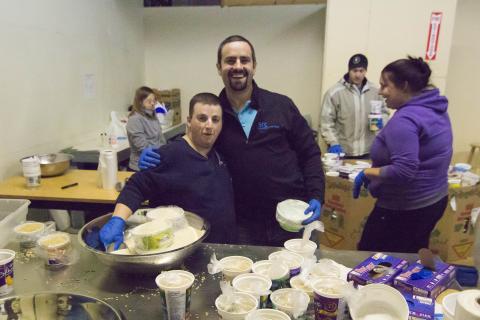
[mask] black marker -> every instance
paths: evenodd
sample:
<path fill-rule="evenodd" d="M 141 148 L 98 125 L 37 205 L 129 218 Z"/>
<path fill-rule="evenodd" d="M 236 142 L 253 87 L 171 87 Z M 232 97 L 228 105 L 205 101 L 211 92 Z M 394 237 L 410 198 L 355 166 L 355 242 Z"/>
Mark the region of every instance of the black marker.
<path fill-rule="evenodd" d="M 67 185 L 61 187 L 61 189 L 65 189 L 76 186 L 78 185 L 77 181 L 76 183 L 74 183 Z"/>

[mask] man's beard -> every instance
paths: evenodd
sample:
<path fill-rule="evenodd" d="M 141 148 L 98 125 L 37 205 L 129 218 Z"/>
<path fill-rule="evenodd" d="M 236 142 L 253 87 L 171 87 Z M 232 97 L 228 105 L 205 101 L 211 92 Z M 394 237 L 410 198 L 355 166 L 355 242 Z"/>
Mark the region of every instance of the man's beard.
<path fill-rule="evenodd" d="M 242 91 L 246 89 L 248 84 L 249 71 L 244 68 L 243 68 L 241 72 L 237 71 L 231 71 L 228 73 L 228 77 L 230 88 L 235 91 Z M 240 80 L 233 78 L 233 75 L 237 75 L 238 74 L 243 74 L 244 78 Z"/>

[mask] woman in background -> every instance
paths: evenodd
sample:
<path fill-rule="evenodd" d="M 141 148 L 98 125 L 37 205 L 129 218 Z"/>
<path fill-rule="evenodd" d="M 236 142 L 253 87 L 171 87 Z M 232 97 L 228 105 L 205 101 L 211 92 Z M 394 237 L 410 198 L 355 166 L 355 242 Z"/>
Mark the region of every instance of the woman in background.
<path fill-rule="evenodd" d="M 358 245 L 358 250 L 401 252 L 418 252 L 419 249 L 428 247 L 430 234 L 446 208 L 448 200 L 448 179 L 447 174 L 452 155 L 452 129 L 447 111 L 448 101 L 446 97 L 440 95 L 439 90 L 430 84 L 431 68 L 420 58 L 409 58 L 401 59 L 388 64 L 381 73 L 379 93 L 386 99 L 387 107 L 397 110 L 391 119 L 375 138 L 370 151 L 372 162 L 372 168 L 366 169 L 357 176 L 354 183 L 354 198 L 358 197 L 362 185 L 368 188 L 373 197 L 377 198 L 374 208 L 367 220 L 361 239 Z"/>
<path fill-rule="evenodd" d="M 130 112 L 126 128 L 131 150 L 129 164 L 129 170 L 134 171 L 139 171 L 138 162 L 142 150 L 148 147 L 157 148 L 166 143 L 165 139 L 163 135 L 160 123 L 155 113 L 156 98 L 152 89 L 148 87 L 142 86 L 136 90 L 132 111 Z"/>

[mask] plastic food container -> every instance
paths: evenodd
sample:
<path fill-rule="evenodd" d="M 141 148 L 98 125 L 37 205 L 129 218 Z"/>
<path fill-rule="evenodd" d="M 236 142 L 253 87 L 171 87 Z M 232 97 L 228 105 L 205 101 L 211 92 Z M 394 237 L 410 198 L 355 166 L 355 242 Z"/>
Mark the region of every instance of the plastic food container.
<path fill-rule="evenodd" d="M 350 307 L 350 313 L 353 320 L 378 319 L 383 319 L 387 320 L 390 319 L 409 320 L 409 310 L 407 302 L 401 293 L 397 290 L 385 284 L 369 284 L 359 290 L 365 295 L 355 305 Z"/>
<path fill-rule="evenodd" d="M 45 230 L 45 224 L 40 222 L 36 222 L 30 221 L 32 222 L 26 222 L 16 226 L 14 229 L 14 231 L 16 238 L 19 242 L 21 247 L 26 248 L 31 248 L 36 246 L 36 242 L 41 235 L 42 235 Z"/>
<path fill-rule="evenodd" d="M 151 252 L 168 247 L 173 243 L 173 230 L 172 223 L 170 222 L 158 220 L 154 220 L 140 225 L 136 227 L 131 230 L 131 234 L 134 240 L 135 244 L 135 250 L 139 253 Z"/>
<path fill-rule="evenodd" d="M 471 170 L 472 166 L 470 164 L 464 163 L 456 163 L 453 168 L 455 172 L 466 172 Z"/>
<path fill-rule="evenodd" d="M 232 281 L 232 285 L 236 292 L 241 292 L 248 293 L 252 295 L 257 299 L 258 299 L 260 308 L 264 308 L 267 306 L 268 298 L 272 284 L 272 281 L 267 277 L 262 275 L 249 273 L 251 274 L 242 274 L 235 277 Z"/>
<path fill-rule="evenodd" d="M 253 261 L 247 257 L 241 256 L 228 256 L 218 261 L 222 267 L 222 273 L 225 280 L 230 281 L 237 276 L 241 274 L 249 273 L 251 270 L 253 265 Z"/>
<path fill-rule="evenodd" d="M 0 247 L 4 247 L 11 239 L 13 235 L 13 230 L 15 226 L 26 220 L 28 209 L 30 202 L 29 200 L 5 199 L 0 199 Z"/>
<path fill-rule="evenodd" d="M 221 294 L 215 301 L 215 305 L 222 320 L 241 320 L 245 319 L 246 315 L 254 310 L 258 309 L 258 300 L 252 295 L 247 293 L 241 292 L 234 292 L 231 297 Z"/>
<path fill-rule="evenodd" d="M 290 317 L 285 313 L 281 311 L 272 309 L 259 309 L 261 310 L 256 310 L 248 314 L 245 320 L 290 320 Z"/>
<path fill-rule="evenodd" d="M 290 275 L 291 277 L 295 276 L 299 274 L 301 270 L 301 265 L 303 264 L 305 260 L 303 256 L 293 252 L 286 250 L 281 250 L 283 251 L 279 251 L 271 253 L 268 257 L 268 259 L 273 261 L 278 260 L 284 263 L 289 267 L 290 271 Z"/>
<path fill-rule="evenodd" d="M 340 278 L 341 272 L 340 268 L 335 263 L 335 262 L 329 259 L 320 259 L 319 262 L 312 266 L 310 270 L 310 274 L 315 277 L 319 277 L 326 276 L 331 277 Z"/>
<path fill-rule="evenodd" d="M 299 254 L 305 257 L 309 257 L 315 254 L 315 252 L 317 248 L 317 244 L 311 240 L 307 240 L 304 246 L 302 246 L 303 239 L 289 239 L 291 240 L 287 240 L 284 244 L 284 247 L 289 251 Z"/>
<path fill-rule="evenodd" d="M 162 319 L 191 319 L 190 305 L 192 288 L 195 278 L 193 274 L 187 271 L 181 270 L 170 270 L 162 273 L 156 277 L 155 281 L 160 290 L 161 308 L 163 312 L 163 316 Z"/>
<path fill-rule="evenodd" d="M 310 284 L 304 282 L 301 277 L 297 276 L 290 278 L 290 286 L 295 289 L 300 290 L 304 292 L 310 297 L 310 301 L 313 302 L 313 295 L 314 297 L 313 289 Z"/>
<path fill-rule="evenodd" d="M 301 223 L 306 219 L 310 218 L 313 213 L 311 212 L 308 214 L 303 214 L 309 205 L 303 201 L 292 199 L 288 199 L 281 202 L 277 204 L 276 219 L 282 228 L 283 229 L 290 232 L 297 232 L 304 227 Z"/>
<path fill-rule="evenodd" d="M 185 217 L 185 213 L 183 209 L 177 206 L 166 206 L 162 207 L 158 207 L 154 209 L 150 210 L 146 213 L 147 220 L 151 221 L 156 220 L 167 221 L 172 223 L 174 229 L 179 229 L 183 227 L 188 223 Z"/>
<path fill-rule="evenodd" d="M 290 271 L 288 266 L 284 263 L 277 263 L 276 261 L 266 260 L 261 260 L 253 264 L 252 269 L 253 273 L 262 275 L 267 277 L 272 280 L 272 290 L 276 290 L 280 288 L 284 288 L 287 287 L 288 280 L 290 277 Z"/>
<path fill-rule="evenodd" d="M 71 243 L 70 237 L 67 233 L 61 232 L 54 232 L 40 238 L 37 243 L 42 251 L 43 256 L 46 258 L 46 266 L 53 269 L 64 267 L 70 263 L 70 259 Z"/>
<path fill-rule="evenodd" d="M 275 291 L 270 295 L 270 299 L 275 309 L 279 310 L 284 312 L 293 318 L 294 312 L 298 309 L 299 314 L 297 315 L 299 316 L 303 315 L 307 310 L 310 299 L 308 294 L 300 290 L 289 288 L 284 289 L 280 289 Z"/>

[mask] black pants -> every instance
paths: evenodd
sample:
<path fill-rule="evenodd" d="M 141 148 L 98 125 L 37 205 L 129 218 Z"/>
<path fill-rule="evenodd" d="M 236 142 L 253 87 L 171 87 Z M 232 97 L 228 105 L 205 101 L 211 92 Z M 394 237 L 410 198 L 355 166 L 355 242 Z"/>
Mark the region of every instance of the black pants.
<path fill-rule="evenodd" d="M 237 232 L 238 244 L 245 245 L 270 246 L 283 247 L 284 241 L 294 238 L 301 238 L 303 231 L 299 232 L 289 232 L 282 229 L 276 220 L 275 216 L 276 212 L 276 203 L 272 204 L 258 203 L 257 206 L 248 207 L 237 204 L 236 210 L 237 218 Z"/>
<path fill-rule="evenodd" d="M 448 201 L 448 195 L 430 206 L 413 210 L 391 210 L 382 208 L 375 206 L 366 222 L 361 239 L 358 245 L 358 250 L 369 251 L 377 251 L 396 252 L 415 253 L 422 248 L 428 248 L 430 234 L 435 226 L 442 216 L 446 208 Z"/>

